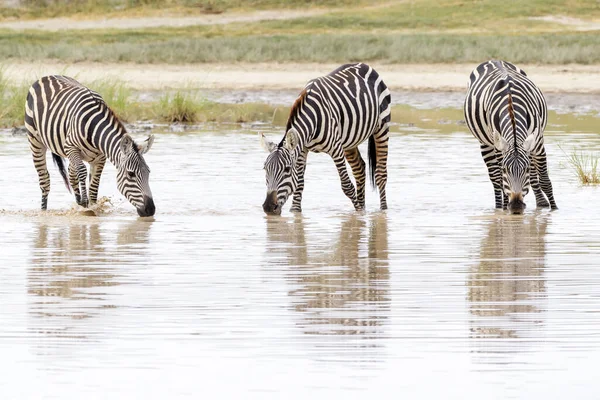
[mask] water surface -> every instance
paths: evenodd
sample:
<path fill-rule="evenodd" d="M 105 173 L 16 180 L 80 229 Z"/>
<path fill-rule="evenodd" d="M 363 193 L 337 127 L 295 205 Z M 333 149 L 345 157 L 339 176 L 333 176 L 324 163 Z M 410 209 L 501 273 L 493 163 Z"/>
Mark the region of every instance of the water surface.
<path fill-rule="evenodd" d="M 528 196 L 525 216 L 510 216 L 493 209 L 493 192 L 475 140 L 459 125 L 452 134 L 398 127 L 391 137 L 387 212 L 379 212 L 376 192 L 367 191 L 367 212 L 356 214 L 342 192 L 335 167 L 327 155 L 309 155 L 302 216 L 289 214 L 287 204 L 281 217 L 266 217 L 260 208 L 265 194 L 262 152 L 254 129 L 159 135 L 147 156 L 157 211 L 155 218 L 142 220 L 116 190 L 114 167 L 106 167 L 99 193 L 112 201 L 97 218 L 79 213 L 54 167 L 50 166 L 52 185 L 47 213 L 38 212 L 40 193 L 25 137 L 0 136 L 0 244 L 0 338 L 2 399 L 196 398 L 212 392 L 219 397 L 274 398 L 389 397 L 391 392 L 417 398 L 469 399 L 556 398 L 595 399 L 600 391 L 597 369 L 600 353 L 600 215 L 597 211 L 598 188 L 581 187 L 566 166 L 566 155 L 558 146 L 600 151 L 600 137 L 589 131 L 564 133 L 558 125 L 550 128 L 546 140 L 558 211 L 536 210 L 533 195 Z"/>

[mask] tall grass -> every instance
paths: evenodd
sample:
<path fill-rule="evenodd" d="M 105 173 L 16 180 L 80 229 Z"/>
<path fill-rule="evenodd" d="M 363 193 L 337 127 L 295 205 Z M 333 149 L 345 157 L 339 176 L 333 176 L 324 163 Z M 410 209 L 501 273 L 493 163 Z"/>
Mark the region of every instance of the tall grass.
<path fill-rule="evenodd" d="M 258 121 L 282 124 L 283 113 L 276 113 L 277 108 L 271 105 L 255 103 L 235 104 L 225 104 L 213 102 L 202 98 L 199 94 L 188 91 L 176 91 L 173 93 L 168 93 L 159 98 L 157 102 L 146 107 L 154 110 L 153 115 L 157 121 L 171 123 L 192 123 L 215 122 L 241 123 Z"/>
<path fill-rule="evenodd" d="M 15 85 L 10 85 L 10 82 L 6 78 L 2 70 L 0 70 L 0 124 L 4 126 L 20 126 L 24 124 L 24 120 L 25 104 L 30 83 L 28 82 L 22 82 Z"/>
<path fill-rule="evenodd" d="M 49 41 L 48 36 L 29 33 L 11 33 L 0 36 L 0 58 L 4 60 L 16 59 L 37 61 L 47 59 L 69 62 L 93 61 L 102 62 L 167 63 L 171 64 L 225 62 L 344 62 L 359 61 L 387 63 L 476 63 L 489 58 L 507 59 L 517 63 L 561 64 L 575 63 L 582 64 L 600 64 L 600 35 L 595 33 L 545 34 L 520 36 L 504 35 L 394 34 L 311 34 L 195 37 L 189 36 L 153 35 L 139 32 L 127 33 L 88 32 L 84 36 L 64 33 Z"/>
<path fill-rule="evenodd" d="M 163 121 L 171 123 L 179 122 L 186 123 L 197 122 L 199 113 L 202 106 L 201 101 L 189 93 L 178 91 L 173 94 L 165 94 L 158 101 L 156 109 L 156 115 Z"/>
<path fill-rule="evenodd" d="M 567 157 L 568 163 L 582 185 L 595 185 L 600 184 L 600 176 L 598 172 L 598 163 L 600 156 L 589 153 L 585 153 L 582 151 L 577 151 L 573 150 Z"/>
<path fill-rule="evenodd" d="M 134 109 L 136 105 L 131 99 L 131 89 L 123 82 L 118 79 L 103 79 L 90 82 L 88 86 L 93 90 L 99 93 L 110 108 L 114 111 L 118 118 L 125 122 L 129 121 L 132 117 Z"/>
<path fill-rule="evenodd" d="M 257 121 L 271 123 L 278 125 L 284 124 L 288 112 L 287 107 L 280 113 L 277 107 L 265 104 L 254 103 L 236 104 L 225 104 L 213 102 L 202 98 L 199 94 L 189 91 L 178 91 L 171 93 L 166 93 L 155 101 L 141 102 L 136 100 L 128 86 L 117 79 L 103 79 L 87 83 L 83 83 L 99 93 L 110 107 L 123 122 L 133 122 L 143 120 L 152 120 L 157 122 L 176 123 L 192 123 L 215 122 L 240 123 Z M 0 69 L 0 127 L 22 126 L 24 122 L 25 101 L 31 82 L 24 82 L 16 84 L 8 81 Z"/>

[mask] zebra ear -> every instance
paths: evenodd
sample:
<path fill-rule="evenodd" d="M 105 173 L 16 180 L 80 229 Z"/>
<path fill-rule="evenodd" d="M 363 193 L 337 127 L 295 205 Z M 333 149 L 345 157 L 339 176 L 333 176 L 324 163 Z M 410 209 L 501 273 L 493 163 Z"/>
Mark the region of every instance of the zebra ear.
<path fill-rule="evenodd" d="M 143 155 L 149 151 L 154 141 L 154 135 L 150 134 L 148 137 L 145 141 L 140 144 L 138 144 L 139 154 Z"/>
<path fill-rule="evenodd" d="M 507 148 L 508 144 L 506 140 L 499 132 L 495 132 L 494 137 L 494 144 L 496 149 L 501 152 L 505 150 Z"/>
<path fill-rule="evenodd" d="M 530 134 L 525 140 L 523 143 L 523 149 L 527 152 L 531 152 L 535 148 L 536 136 L 535 134 Z"/>
<path fill-rule="evenodd" d="M 125 134 L 122 139 L 121 141 L 120 148 L 123 153 L 127 155 L 134 151 L 135 151 L 135 144 L 132 138 L 127 134 Z"/>
<path fill-rule="evenodd" d="M 292 128 L 287 132 L 285 137 L 284 144 L 285 148 L 290 151 L 294 150 L 298 144 L 299 140 L 298 138 L 298 134 L 296 130 Z"/>
<path fill-rule="evenodd" d="M 269 152 L 269 153 L 273 151 L 277 146 L 275 143 L 268 141 L 264 134 L 260 133 L 260 139 L 261 145 L 265 151 Z"/>

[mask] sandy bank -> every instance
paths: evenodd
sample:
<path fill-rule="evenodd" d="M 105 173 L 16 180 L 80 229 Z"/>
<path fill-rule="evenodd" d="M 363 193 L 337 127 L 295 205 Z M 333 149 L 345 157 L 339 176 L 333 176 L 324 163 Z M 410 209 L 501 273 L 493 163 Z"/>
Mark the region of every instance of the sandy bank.
<path fill-rule="evenodd" d="M 188 88 L 198 89 L 273 90 L 289 89 L 300 90 L 309 79 L 325 74 L 338 66 L 334 64 L 243 64 L 153 65 L 78 63 L 72 64 L 45 62 L 41 63 L 21 63 L 4 64 L 4 72 L 8 79 L 13 82 L 32 81 L 41 76 L 49 74 L 65 74 L 75 77 L 83 82 L 89 82 L 97 79 L 116 78 L 124 81 L 136 90 L 158 90 Z M 388 86 L 394 90 L 427 91 L 462 91 L 466 89 L 469 74 L 475 65 L 460 64 L 456 65 L 443 64 L 421 65 L 379 65 L 373 64 L 383 77 Z M 547 93 L 600 93 L 600 65 L 586 66 L 579 65 L 547 66 L 521 65 L 531 78 Z"/>
<path fill-rule="evenodd" d="M 26 20 L 6 21 L 0 22 L 0 29 L 23 30 L 40 30 L 53 32 L 64 30 L 111 29 L 137 29 L 161 27 L 181 27 L 203 25 L 219 25 L 233 23 L 248 23 L 266 20 L 283 20 L 299 18 L 323 14 L 328 11 L 324 9 L 314 9 L 312 10 L 269 10 L 239 13 L 207 14 L 188 16 L 169 16 L 118 18 L 120 17 L 83 19 L 67 18 L 57 18 Z"/>

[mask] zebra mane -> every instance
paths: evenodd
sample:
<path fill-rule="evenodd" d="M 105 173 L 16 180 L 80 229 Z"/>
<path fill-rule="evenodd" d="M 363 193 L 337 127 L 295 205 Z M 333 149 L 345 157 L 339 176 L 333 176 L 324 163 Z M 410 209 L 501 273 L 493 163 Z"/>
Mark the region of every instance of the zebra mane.
<path fill-rule="evenodd" d="M 508 111 L 513 131 L 514 148 L 516 151 L 517 145 L 517 137 L 516 130 L 515 117 L 512 96 L 510 92 L 510 85 L 509 83 L 508 90 Z"/>
<path fill-rule="evenodd" d="M 294 119 L 299 113 L 308 93 L 306 88 L 301 91 L 298 97 L 295 101 L 291 109 L 286 126 L 286 134 L 292 127 L 292 123 Z M 280 144 L 285 140 L 285 134 Z"/>
<path fill-rule="evenodd" d="M 123 135 L 127 133 L 127 131 L 120 119 L 117 115 L 100 95 L 96 92 L 86 88 L 92 95 L 97 105 L 102 108 L 105 109 L 109 116 L 113 118 L 117 127 L 117 131 L 123 133 Z M 133 146 L 136 151 L 138 150 L 137 145 L 134 140 L 134 144 Z"/>

